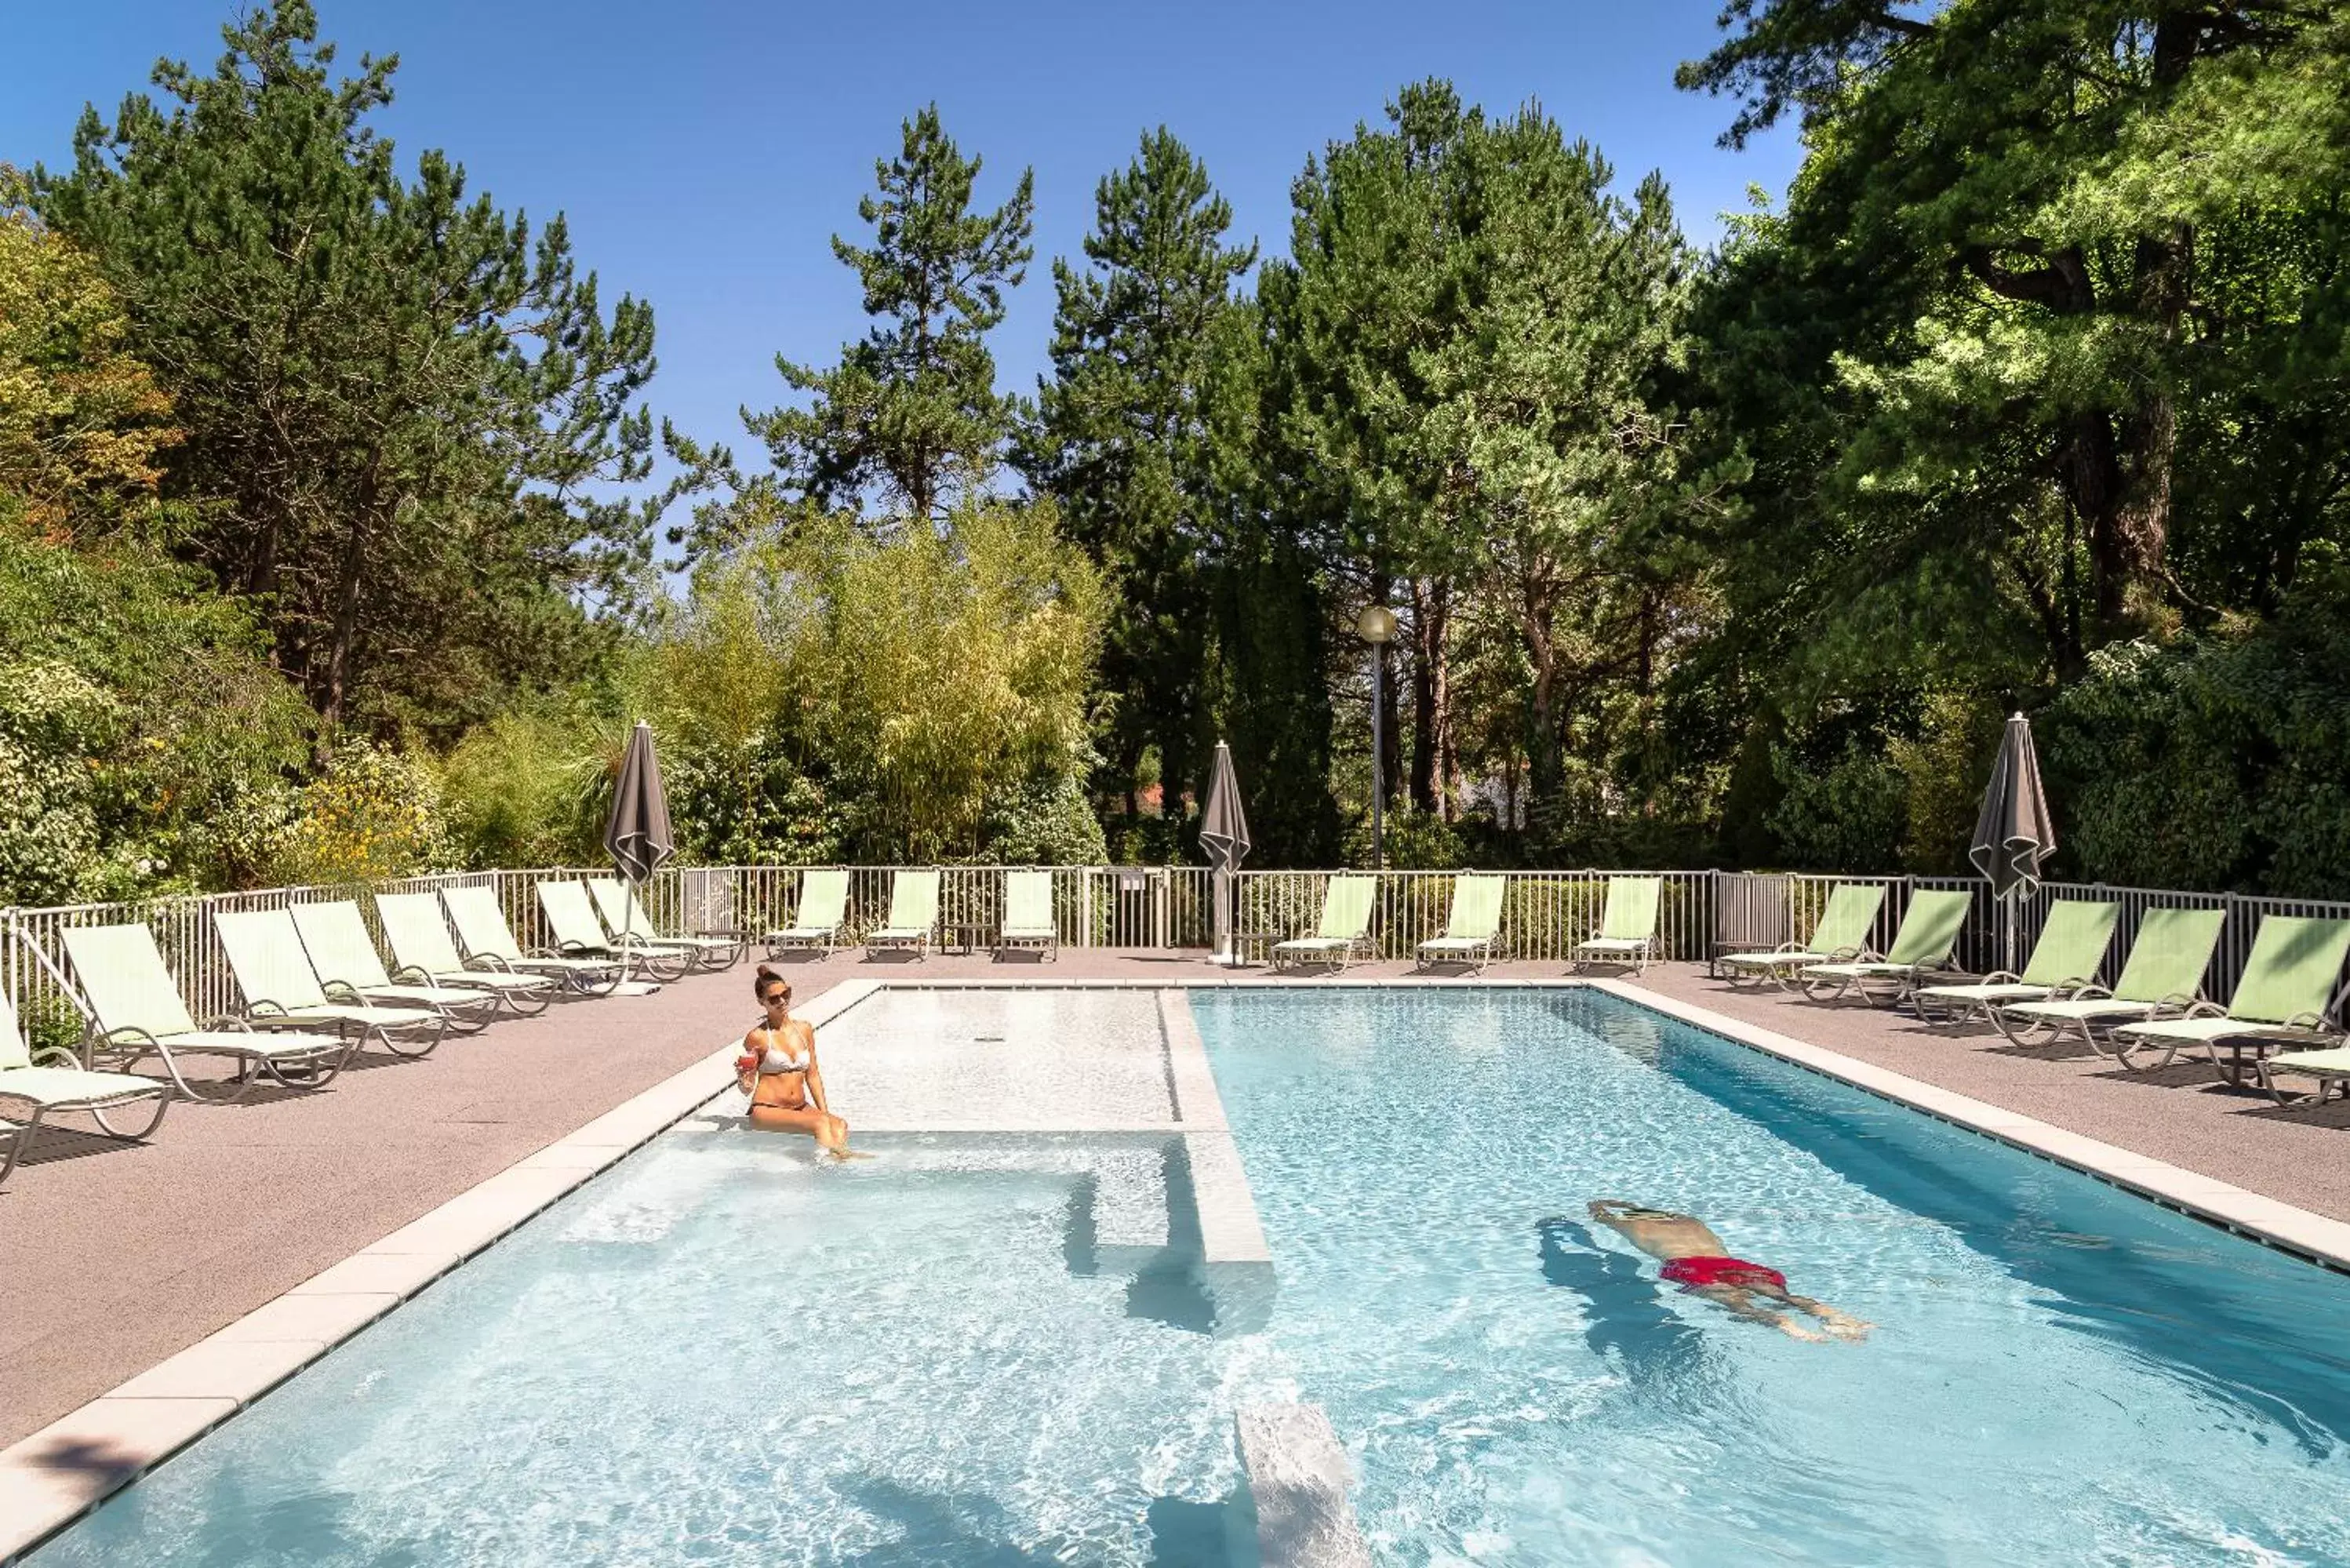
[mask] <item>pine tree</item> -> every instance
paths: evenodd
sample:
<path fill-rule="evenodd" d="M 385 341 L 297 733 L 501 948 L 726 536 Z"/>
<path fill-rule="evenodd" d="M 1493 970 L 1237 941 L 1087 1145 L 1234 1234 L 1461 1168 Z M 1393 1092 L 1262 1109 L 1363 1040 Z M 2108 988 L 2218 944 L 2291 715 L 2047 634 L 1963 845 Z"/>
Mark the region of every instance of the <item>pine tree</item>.
<path fill-rule="evenodd" d="M 745 415 L 746 428 L 767 443 L 775 468 L 767 501 L 831 509 L 856 505 L 876 490 L 887 506 L 914 519 L 938 519 L 960 500 L 984 489 L 999 467 L 1018 412 L 1017 400 L 998 394 L 985 336 L 1003 319 L 1003 293 L 1022 282 L 1032 255 L 1033 171 L 1024 171 L 1009 201 L 993 212 L 973 212 L 971 202 L 983 160 L 962 156 L 931 104 L 903 124 L 899 156 L 877 162 L 878 192 L 861 201 L 858 216 L 875 231 L 869 249 L 835 235 L 833 251 L 862 280 L 864 309 L 875 323 L 863 339 L 845 346 L 837 367 L 822 371 L 777 356 L 776 368 L 794 390 L 815 394 L 810 405 Z M 729 542 L 713 529 L 726 514 L 705 508 L 688 537 L 698 551 Z M 754 483 L 737 485 L 737 496 L 758 493 Z"/>
<path fill-rule="evenodd" d="M 1203 165 L 1164 126 L 1144 136 L 1135 160 L 1097 185 L 1096 227 L 1083 244 L 1087 267 L 1054 262 L 1058 303 L 1052 348 L 1054 376 L 1040 383 L 1040 418 L 1024 441 L 1021 464 L 1035 487 L 1056 499 L 1067 532 L 1113 574 L 1122 588 L 1103 656 L 1103 684 L 1117 697 L 1107 749 L 1110 784 L 1130 791 L 1145 748 L 1156 745 L 1168 808 L 1202 782 L 1201 680 L 1207 609 L 1198 566 L 1211 506 L 1205 446 L 1210 440 L 1205 385 L 1212 343 L 1237 280 L 1255 264 L 1255 246 L 1227 246 L 1232 208 L 1212 188 Z"/>
<path fill-rule="evenodd" d="M 447 730 L 498 701 L 514 679 L 561 673 L 591 631 L 577 596 L 621 593 L 650 556 L 649 522 L 625 501 L 592 499 L 585 491 L 646 474 L 650 419 L 630 406 L 653 370 L 651 309 L 625 296 L 607 320 L 593 275 L 578 276 L 561 217 L 539 231 L 466 192 L 463 168 L 429 151 L 410 183 L 365 119 L 390 100 L 396 59 L 362 59 L 358 76 L 336 83 L 307 0 L 284 0 L 223 30 L 227 50 L 209 78 L 167 61 L 153 75 L 172 107 L 132 94 L 111 126 L 86 110 L 70 175 L 36 174 L 37 210 L 94 256 L 129 308 L 131 350 L 158 369 L 187 439 L 166 456 L 165 496 L 203 499 L 182 547 L 227 586 L 266 605 L 277 663 L 300 681 L 325 722 L 321 737 L 359 715 Z"/>

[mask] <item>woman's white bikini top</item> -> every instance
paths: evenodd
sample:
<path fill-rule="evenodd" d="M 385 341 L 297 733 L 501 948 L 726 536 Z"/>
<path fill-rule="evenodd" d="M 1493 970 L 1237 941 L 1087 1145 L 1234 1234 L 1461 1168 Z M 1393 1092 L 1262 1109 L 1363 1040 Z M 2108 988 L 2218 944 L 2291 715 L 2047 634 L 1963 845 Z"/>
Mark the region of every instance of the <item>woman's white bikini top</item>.
<path fill-rule="evenodd" d="M 757 1070 L 764 1075 L 806 1072 L 811 1064 L 808 1056 L 788 1054 L 772 1043 L 764 1049 Z"/>

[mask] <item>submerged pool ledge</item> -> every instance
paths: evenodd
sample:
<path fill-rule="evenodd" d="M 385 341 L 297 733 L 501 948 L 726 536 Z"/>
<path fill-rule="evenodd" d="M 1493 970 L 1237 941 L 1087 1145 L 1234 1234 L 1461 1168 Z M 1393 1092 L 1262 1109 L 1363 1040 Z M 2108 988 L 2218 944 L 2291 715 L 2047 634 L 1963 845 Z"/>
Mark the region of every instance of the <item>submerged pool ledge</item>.
<path fill-rule="evenodd" d="M 739 1044 L 732 1039 L 707 1056 L 400 1228 L 256 1309 L 0 1452 L 0 1568 L 5 1568 L 143 1474 L 440 1278 L 728 1091 L 711 1087 L 729 1076 Z M 800 1016 L 820 1026 L 879 990 L 882 981 L 856 979 L 833 987 L 800 1008 Z"/>
<path fill-rule="evenodd" d="M 1576 982 L 1707 1030 L 1733 1042 L 2121 1188 L 2189 1216 L 2338 1272 L 2350 1272 L 2350 1225 L 2210 1177 L 1711 1011 L 1617 981 L 1596 979 Z"/>

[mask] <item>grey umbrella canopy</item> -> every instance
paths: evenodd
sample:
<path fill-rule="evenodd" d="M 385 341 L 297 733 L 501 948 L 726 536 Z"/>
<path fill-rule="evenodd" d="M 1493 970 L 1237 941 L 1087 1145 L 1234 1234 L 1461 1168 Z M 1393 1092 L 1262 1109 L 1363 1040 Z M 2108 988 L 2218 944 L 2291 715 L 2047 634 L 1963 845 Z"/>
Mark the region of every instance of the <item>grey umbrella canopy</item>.
<path fill-rule="evenodd" d="M 621 875 L 631 884 L 642 884 L 674 855 L 673 833 L 651 731 L 647 722 L 637 722 L 617 779 L 612 811 L 602 840 Z"/>
<path fill-rule="evenodd" d="M 2056 836 L 2045 800 L 2030 724 L 2022 713 L 2011 715 L 1991 776 L 1969 852 L 1970 862 L 1989 880 L 1997 898 L 2029 897 L 2038 889 L 2041 867 L 2055 847 Z"/>
<path fill-rule="evenodd" d="M 1231 951 L 1229 898 L 1231 877 L 1252 847 L 1244 811 L 1228 744 L 1220 740 L 1216 746 L 1210 785 L 1200 832 L 1201 845 L 1217 881 L 1215 918 L 1218 953 L 1229 957 Z"/>

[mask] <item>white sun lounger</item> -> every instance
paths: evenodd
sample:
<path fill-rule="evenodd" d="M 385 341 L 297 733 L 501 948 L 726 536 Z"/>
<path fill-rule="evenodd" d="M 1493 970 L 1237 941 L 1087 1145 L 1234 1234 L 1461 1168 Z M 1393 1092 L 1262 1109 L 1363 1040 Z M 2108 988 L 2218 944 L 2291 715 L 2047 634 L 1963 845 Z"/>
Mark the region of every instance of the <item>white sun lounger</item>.
<path fill-rule="evenodd" d="M 261 1028 L 328 1024 L 354 1031 L 362 1042 L 372 1040 L 395 1055 L 416 1058 L 431 1054 L 446 1033 L 446 1015 L 428 1009 L 378 1006 L 345 985 L 322 982 L 310 962 L 288 909 L 220 912 L 213 917 L 214 928 L 245 1003 L 245 1020 Z"/>
<path fill-rule="evenodd" d="M 819 947 L 828 955 L 840 942 L 846 922 L 848 872 L 840 868 L 814 868 L 803 873 L 797 906 L 790 924 L 767 932 L 764 938 L 770 955 L 779 957 L 786 949 L 796 946 Z"/>
<path fill-rule="evenodd" d="M 6 1138 L 5 1149 L 0 1149 L 0 1184 L 22 1159 L 45 1117 L 71 1113 L 88 1114 L 106 1134 L 130 1142 L 151 1135 L 164 1118 L 172 1096 L 171 1084 L 134 1075 L 85 1070 L 72 1053 L 53 1046 L 36 1053 L 26 1044 L 12 1004 L 5 996 L 0 996 L 0 1104 L 21 1103 L 29 1106 L 29 1121 L 0 1121 L 0 1136 Z M 116 1125 L 109 1116 L 145 1099 L 154 1101 L 151 1114 L 135 1132 Z"/>
<path fill-rule="evenodd" d="M 633 932 L 607 932 L 583 883 L 568 880 L 545 880 L 536 883 L 536 897 L 557 950 L 567 956 L 625 958 L 656 978 L 668 981 L 680 978 L 697 962 L 694 950 Z"/>
<path fill-rule="evenodd" d="M 661 933 L 655 928 L 636 888 L 614 877 L 589 878 L 587 886 L 604 924 L 614 933 L 629 932 L 664 945 L 690 950 L 699 966 L 718 971 L 731 967 L 747 954 L 747 936 L 739 932 L 698 931 L 689 935 Z"/>
<path fill-rule="evenodd" d="M 199 1027 L 192 1018 L 146 925 L 68 927 L 61 940 L 91 1013 L 90 1056 L 126 1070 L 150 1055 L 158 1057 L 180 1093 L 192 1099 L 225 1104 L 244 1097 L 265 1075 L 284 1086 L 307 1089 L 324 1087 L 359 1048 L 360 1039 L 315 1032 L 259 1031 L 244 1019 L 229 1014 Z M 182 1057 L 216 1054 L 236 1061 L 239 1071 L 224 1091 L 217 1080 L 191 1081 L 182 1068 Z"/>
<path fill-rule="evenodd" d="M 467 965 L 452 940 L 439 898 L 432 893 L 376 895 L 377 912 L 395 962 L 394 977 L 423 983 L 478 988 L 522 1015 L 544 1012 L 558 981 L 544 974 L 519 974 L 501 968 Z"/>
<path fill-rule="evenodd" d="M 518 945 L 491 888 L 482 887 L 444 888 L 440 894 L 468 965 L 557 977 L 581 991 L 608 995 L 621 980 L 621 965 L 611 958 L 568 956 L 545 949 L 525 950 Z"/>
<path fill-rule="evenodd" d="M 357 904 L 351 900 L 295 906 L 290 912 L 304 948 L 323 987 L 331 990 L 347 989 L 366 1002 L 409 1005 L 443 1014 L 450 1026 L 471 1033 L 484 1028 L 497 1008 L 496 998 L 482 990 L 444 986 L 429 981 L 396 982 L 385 969 Z"/>

